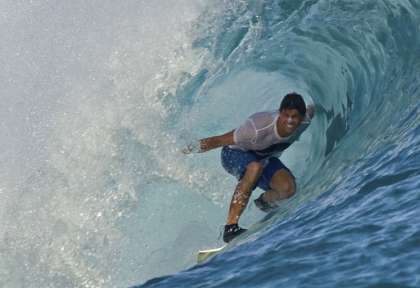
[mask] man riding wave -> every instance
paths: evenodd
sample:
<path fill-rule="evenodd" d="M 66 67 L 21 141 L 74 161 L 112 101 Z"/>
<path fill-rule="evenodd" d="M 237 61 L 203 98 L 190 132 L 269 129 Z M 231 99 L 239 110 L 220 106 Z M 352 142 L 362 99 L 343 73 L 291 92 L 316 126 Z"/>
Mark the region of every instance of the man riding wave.
<path fill-rule="evenodd" d="M 259 112 L 252 115 L 239 127 L 225 134 L 202 139 L 189 145 L 183 150 L 184 154 L 205 152 L 222 146 L 221 157 L 222 165 L 227 172 L 236 177 L 238 181 L 231 201 L 226 224 L 224 228 L 223 241 L 228 242 L 247 230 L 238 226 L 239 219 L 247 204 L 253 190 L 258 187 L 264 191 L 254 202 L 256 206 L 264 212 L 268 212 L 276 208 L 279 201 L 292 197 L 296 191 L 295 178 L 292 173 L 277 157 L 297 139 L 309 125 L 314 115 L 314 108 L 311 104 L 307 107 L 301 95 L 294 93 L 289 93 L 284 97 L 278 110 Z"/>

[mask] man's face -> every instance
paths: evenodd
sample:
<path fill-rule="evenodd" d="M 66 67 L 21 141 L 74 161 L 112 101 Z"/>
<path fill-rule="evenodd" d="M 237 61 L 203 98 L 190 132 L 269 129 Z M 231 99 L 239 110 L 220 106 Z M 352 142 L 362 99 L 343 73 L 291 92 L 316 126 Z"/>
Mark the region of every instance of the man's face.
<path fill-rule="evenodd" d="M 281 131 L 282 131 L 288 135 L 292 134 L 297 128 L 300 125 L 303 120 L 303 118 L 300 114 L 297 109 L 284 109 L 282 110 L 281 110 L 279 119 L 281 128 L 280 126 Z"/>

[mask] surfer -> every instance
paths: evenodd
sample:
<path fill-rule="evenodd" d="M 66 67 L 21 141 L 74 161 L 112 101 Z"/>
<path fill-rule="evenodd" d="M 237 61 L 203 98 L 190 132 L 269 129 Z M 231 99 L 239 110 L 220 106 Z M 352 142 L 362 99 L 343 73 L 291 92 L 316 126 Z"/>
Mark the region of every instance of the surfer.
<path fill-rule="evenodd" d="M 292 197 L 296 191 L 295 177 L 292 173 L 277 157 L 295 141 L 309 125 L 314 115 L 314 108 L 311 104 L 307 107 L 301 95 L 294 93 L 289 93 L 283 99 L 278 110 L 272 111 L 259 112 L 252 115 L 239 127 L 225 134 L 202 139 L 190 144 L 182 150 L 184 154 L 205 152 L 222 146 L 221 157 L 222 165 L 227 172 L 237 178 L 238 182 L 233 194 L 223 235 L 223 239 L 226 243 L 247 230 L 238 226 L 239 218 L 247 205 L 253 190 L 258 187 L 264 191 L 254 202 L 259 209 L 265 212 L 271 211 L 277 207 L 279 201 Z"/>

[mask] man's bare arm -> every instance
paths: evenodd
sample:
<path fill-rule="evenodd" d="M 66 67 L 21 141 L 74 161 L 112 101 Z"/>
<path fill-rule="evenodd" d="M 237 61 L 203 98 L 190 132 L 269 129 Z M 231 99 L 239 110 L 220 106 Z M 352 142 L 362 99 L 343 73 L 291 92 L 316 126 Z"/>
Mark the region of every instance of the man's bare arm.
<path fill-rule="evenodd" d="M 234 130 L 231 131 L 222 135 L 216 136 L 211 137 L 202 139 L 199 141 L 201 150 L 200 152 L 204 152 L 217 148 L 228 145 L 232 145 L 234 144 L 234 140 L 233 135 Z"/>
<path fill-rule="evenodd" d="M 199 140 L 198 143 L 194 143 L 189 145 L 184 149 L 183 148 L 183 153 L 187 154 L 195 152 L 200 153 L 206 152 L 213 149 L 221 147 L 227 145 L 232 145 L 234 144 L 234 140 L 233 135 L 234 130 L 231 131 L 222 135 L 215 136 Z"/>

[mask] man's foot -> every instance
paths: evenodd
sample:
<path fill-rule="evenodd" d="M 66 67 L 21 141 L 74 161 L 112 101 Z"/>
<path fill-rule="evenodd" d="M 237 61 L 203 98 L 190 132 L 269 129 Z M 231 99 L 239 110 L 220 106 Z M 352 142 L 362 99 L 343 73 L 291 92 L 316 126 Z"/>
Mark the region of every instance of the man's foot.
<path fill-rule="evenodd" d="M 262 211 L 267 213 L 272 211 L 279 207 L 278 206 L 274 204 L 271 204 L 264 200 L 263 198 L 263 194 L 261 194 L 258 198 L 254 200 L 255 205 Z"/>
<path fill-rule="evenodd" d="M 225 225 L 224 230 L 223 237 L 223 241 L 227 243 L 231 241 L 234 238 L 248 230 L 238 226 L 238 224 L 231 224 L 229 225 Z"/>

